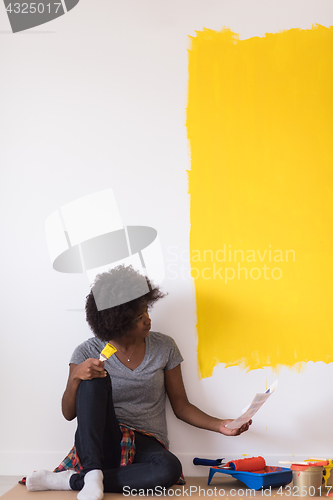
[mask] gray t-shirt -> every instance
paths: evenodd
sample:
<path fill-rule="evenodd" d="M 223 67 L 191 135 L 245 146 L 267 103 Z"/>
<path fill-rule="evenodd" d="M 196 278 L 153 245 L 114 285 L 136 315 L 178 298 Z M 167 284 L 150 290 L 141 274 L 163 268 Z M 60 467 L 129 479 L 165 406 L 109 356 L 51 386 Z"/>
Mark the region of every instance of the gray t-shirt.
<path fill-rule="evenodd" d="M 165 409 L 166 392 L 164 378 L 164 371 L 173 369 L 183 361 L 181 354 L 174 340 L 169 336 L 151 331 L 145 339 L 145 355 L 141 364 L 133 371 L 127 367 L 114 355 L 107 360 L 104 365 L 112 380 L 113 400 L 116 415 L 120 422 L 137 429 L 152 433 L 168 447 L 168 442 Z M 106 343 L 94 337 L 79 345 L 75 350 L 69 362 L 79 364 L 90 358 L 98 358 Z"/>

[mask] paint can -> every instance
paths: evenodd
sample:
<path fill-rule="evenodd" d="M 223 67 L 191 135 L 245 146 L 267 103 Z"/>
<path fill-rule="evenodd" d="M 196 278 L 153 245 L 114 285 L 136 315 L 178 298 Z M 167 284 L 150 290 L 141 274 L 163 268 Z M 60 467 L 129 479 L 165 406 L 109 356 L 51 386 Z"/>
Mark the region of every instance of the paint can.
<path fill-rule="evenodd" d="M 321 496 L 321 489 L 323 477 L 323 466 L 309 466 L 308 468 L 304 468 L 304 466 L 291 466 L 293 473 L 293 495 L 306 496 Z"/>
<path fill-rule="evenodd" d="M 333 459 L 312 458 L 310 458 L 306 461 L 317 462 L 322 462 L 324 463 L 320 464 L 324 466 L 323 475 L 323 485 L 331 490 L 333 489 Z"/>

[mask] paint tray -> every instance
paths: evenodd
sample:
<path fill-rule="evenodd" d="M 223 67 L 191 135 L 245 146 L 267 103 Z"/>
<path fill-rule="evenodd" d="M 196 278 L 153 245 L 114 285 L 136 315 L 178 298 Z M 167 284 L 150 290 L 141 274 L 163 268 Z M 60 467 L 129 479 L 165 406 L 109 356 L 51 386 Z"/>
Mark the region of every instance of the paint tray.
<path fill-rule="evenodd" d="M 259 473 L 224 469 L 217 467 L 211 467 L 210 470 L 208 480 L 208 485 L 209 485 L 215 473 L 220 472 L 218 473 L 228 474 L 245 484 L 250 489 L 258 490 L 262 488 L 277 487 L 283 486 L 289 484 L 292 480 L 292 471 L 288 468 L 269 466 L 265 466 L 265 473 Z"/>

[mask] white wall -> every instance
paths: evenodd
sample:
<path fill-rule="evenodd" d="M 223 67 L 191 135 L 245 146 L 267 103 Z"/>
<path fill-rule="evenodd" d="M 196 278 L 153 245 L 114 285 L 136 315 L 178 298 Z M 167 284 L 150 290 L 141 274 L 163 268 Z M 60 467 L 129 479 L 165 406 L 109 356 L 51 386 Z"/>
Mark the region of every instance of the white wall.
<path fill-rule="evenodd" d="M 90 336 L 83 312 L 67 311 L 82 308 L 89 288 L 85 277 L 57 273 L 52 269 L 46 246 L 43 222 L 51 212 L 65 203 L 108 187 L 113 187 L 124 224 L 152 226 L 158 230 L 166 260 L 167 272 L 164 288 L 170 294 L 152 311 L 153 329 L 172 335 L 178 343 L 185 358 L 183 369 L 189 400 L 216 416 L 235 418 L 254 395 L 278 378 L 279 389 L 255 418 L 250 432 L 238 438 L 229 438 L 194 428 L 176 420 L 168 409 L 171 449 L 182 459 L 186 474 L 206 475 L 207 470 L 190 465 L 194 456 L 239 458 L 243 454 L 262 454 L 271 465 L 291 456 L 333 456 L 332 424 L 333 398 L 330 390 L 333 373 L 332 365 L 309 363 L 301 373 L 284 368 L 277 374 L 269 369 L 245 372 L 237 368 L 218 367 L 210 379 L 199 380 L 197 372 L 194 292 L 190 278 L 172 279 L 174 275 L 168 271 L 172 251 L 180 255 L 176 265 L 189 269 L 189 262 L 181 262 L 181 252 L 189 249 L 189 204 L 186 169 L 190 169 L 185 124 L 188 36 L 205 27 L 218 30 L 227 26 L 244 38 L 295 27 L 310 28 L 314 22 L 327 26 L 333 25 L 333 3 L 329 0 L 172 0 L 164 2 L 153 0 L 82 0 L 73 10 L 61 18 L 26 32 L 12 34 L 4 8 L 0 4 L 1 172 L 1 270 L 2 286 L 0 370 L 0 474 L 26 474 L 39 467 L 53 469 L 72 446 L 75 422 L 67 423 L 61 415 L 60 402 L 67 378 L 68 360 L 75 346 Z"/>

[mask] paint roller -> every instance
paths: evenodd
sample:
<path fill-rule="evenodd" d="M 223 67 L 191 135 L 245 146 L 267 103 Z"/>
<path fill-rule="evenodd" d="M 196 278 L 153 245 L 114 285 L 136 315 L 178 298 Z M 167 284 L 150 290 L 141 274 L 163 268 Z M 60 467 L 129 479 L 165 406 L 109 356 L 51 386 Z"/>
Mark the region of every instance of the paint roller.
<path fill-rule="evenodd" d="M 258 457 L 254 457 L 236 460 L 230 461 L 222 468 L 227 468 L 230 470 L 240 471 L 253 472 L 260 472 L 264 471 L 266 464 L 265 459 L 259 455 Z"/>
<path fill-rule="evenodd" d="M 236 460 L 230 461 L 224 465 L 220 465 L 223 459 L 213 460 L 197 458 L 192 459 L 195 465 L 208 465 L 230 470 L 252 472 L 265 472 L 266 463 L 264 458 L 260 456 L 254 457 Z"/>

